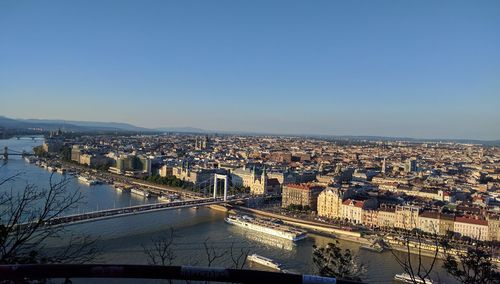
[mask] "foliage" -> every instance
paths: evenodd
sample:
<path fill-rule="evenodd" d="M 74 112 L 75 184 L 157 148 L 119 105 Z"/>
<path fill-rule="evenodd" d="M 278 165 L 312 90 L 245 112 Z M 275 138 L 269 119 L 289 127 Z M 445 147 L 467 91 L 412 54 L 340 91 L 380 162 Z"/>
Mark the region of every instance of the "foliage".
<path fill-rule="evenodd" d="M 60 156 L 63 161 L 71 161 L 71 148 L 69 146 L 66 146 L 62 147 L 59 153 Z"/>
<path fill-rule="evenodd" d="M 329 243 L 324 247 L 313 246 L 313 262 L 318 270 L 319 275 L 329 277 L 336 277 L 347 280 L 361 281 L 361 276 L 365 273 L 366 269 L 365 265 L 361 263 L 358 263 L 358 257 L 352 254 L 349 249 L 342 250 L 339 246 L 339 242 L 337 241 L 334 243 Z"/>
<path fill-rule="evenodd" d="M 500 283 L 500 272 L 495 270 L 495 266 L 492 262 L 492 248 L 482 245 L 478 241 L 476 244 L 470 247 L 465 251 L 455 256 L 451 254 L 449 250 L 446 250 L 445 259 L 443 266 L 447 272 L 461 283 L 483 283 L 487 284 L 492 283 Z"/>
<path fill-rule="evenodd" d="M 290 204 L 287 208 L 288 210 L 293 211 L 304 211 L 306 212 L 311 211 L 311 207 L 308 205 L 303 206 L 299 204 Z"/>
<path fill-rule="evenodd" d="M 38 157 L 46 157 L 47 155 L 47 154 L 44 150 L 42 146 L 37 146 L 33 148 L 34 154 Z"/>
<path fill-rule="evenodd" d="M 183 187 L 183 188 L 189 185 L 190 184 L 186 182 L 182 180 L 181 180 L 174 176 L 170 176 L 162 177 L 158 175 L 152 175 L 144 178 L 146 181 L 158 184 L 170 186 L 175 187 Z"/>

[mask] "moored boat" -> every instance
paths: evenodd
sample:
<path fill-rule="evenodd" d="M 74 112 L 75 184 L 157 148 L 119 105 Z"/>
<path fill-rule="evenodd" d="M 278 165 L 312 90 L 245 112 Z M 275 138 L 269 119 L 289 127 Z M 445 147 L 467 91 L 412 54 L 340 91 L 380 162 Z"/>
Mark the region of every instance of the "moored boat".
<path fill-rule="evenodd" d="M 380 246 L 366 245 L 364 245 L 359 248 L 371 251 L 380 253 L 384 251 L 384 249 Z"/>
<path fill-rule="evenodd" d="M 79 181 L 85 184 L 91 186 L 89 185 L 94 185 L 98 183 L 97 180 L 88 178 L 84 176 L 79 176 L 78 178 L 78 182 Z"/>
<path fill-rule="evenodd" d="M 24 159 L 26 162 L 31 164 L 36 162 L 38 160 L 34 157 L 30 156 L 26 156 L 25 158 L 24 156 Z"/>
<path fill-rule="evenodd" d="M 414 280 L 412 280 L 412 277 L 407 273 L 403 273 L 399 274 L 396 274 L 393 279 L 401 282 L 410 283 L 432 284 L 433 283 L 430 279 L 426 278 L 423 280 L 418 277 L 414 277 Z"/>
<path fill-rule="evenodd" d="M 282 269 L 282 265 L 271 259 L 257 254 L 252 254 L 247 257 L 247 261 L 248 260 L 261 265 L 277 270 L 281 271 Z"/>
<path fill-rule="evenodd" d="M 294 241 L 298 241 L 307 238 L 307 232 L 288 226 L 278 223 L 269 219 L 261 218 L 256 219 L 245 215 L 243 216 L 233 215 L 225 218 L 225 221 L 229 224 L 255 231 Z"/>

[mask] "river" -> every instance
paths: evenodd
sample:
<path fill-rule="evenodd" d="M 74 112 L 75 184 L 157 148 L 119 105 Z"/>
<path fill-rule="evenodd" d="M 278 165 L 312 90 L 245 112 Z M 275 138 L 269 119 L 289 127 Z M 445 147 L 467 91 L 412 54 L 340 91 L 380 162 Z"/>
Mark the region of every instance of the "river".
<path fill-rule="evenodd" d="M 204 240 L 219 250 L 227 250 L 232 243 L 237 252 L 241 248 L 249 249 L 251 253 L 255 253 L 274 259 L 283 264 L 286 269 L 302 273 L 313 273 L 312 256 L 312 245 L 322 246 L 335 239 L 312 234 L 305 240 L 300 241 L 295 244 L 254 233 L 226 224 L 223 219 L 227 214 L 206 208 L 195 209 L 189 208 L 147 213 L 67 226 L 68 230 L 76 234 L 85 234 L 98 238 L 97 244 L 100 254 L 96 262 L 122 264 L 146 264 L 148 260 L 143 248 L 152 245 L 152 239 L 161 237 L 168 233 L 170 228 L 174 228 L 174 249 L 176 256 L 173 264 L 182 265 L 207 265 L 203 245 Z M 119 193 L 112 186 L 104 184 L 92 186 L 87 186 L 78 182 L 74 177 L 68 183 L 68 191 L 80 191 L 86 202 L 75 209 L 74 213 L 93 211 L 99 209 L 123 207 L 153 202 L 133 195 Z M 403 272 L 390 252 L 377 253 L 359 249 L 359 244 L 340 240 L 341 247 L 352 250 L 368 268 L 363 280 L 370 283 L 393 283 L 394 274 Z M 5 177 L 21 171 L 22 175 L 7 188 L 22 188 L 27 184 L 33 184 L 40 188 L 48 186 L 51 173 L 33 164 L 28 164 L 18 156 L 10 156 L 9 161 L 0 168 L 0 177 Z M 17 151 L 28 150 L 42 143 L 41 139 L 34 140 L 26 138 L 14 139 L 0 140 L 1 149 L 6 146 Z M 431 278 L 435 280 L 441 279 L 442 283 L 455 283 L 441 267 L 442 263 L 438 261 Z M 230 256 L 226 254 L 215 266 L 230 266 L 232 262 Z M 248 264 L 249 268 L 266 268 Z M 55 172 L 54 177 L 58 179 L 63 176 Z M 426 265 L 430 262 L 430 258 L 425 258 Z M 6 190 L 4 185 L 0 190 Z"/>

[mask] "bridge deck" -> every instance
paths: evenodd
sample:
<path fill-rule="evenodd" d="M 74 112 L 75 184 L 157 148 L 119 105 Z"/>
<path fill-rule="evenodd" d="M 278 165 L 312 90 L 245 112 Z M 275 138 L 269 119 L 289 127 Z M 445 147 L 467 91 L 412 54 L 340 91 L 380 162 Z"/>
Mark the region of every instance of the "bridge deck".
<path fill-rule="evenodd" d="M 79 223 L 95 221 L 105 219 L 115 218 L 130 215 L 140 214 L 150 212 L 173 209 L 185 208 L 199 206 L 203 206 L 228 202 L 218 198 L 207 198 L 203 199 L 191 200 L 183 201 L 140 205 L 128 207 L 102 210 L 80 214 L 77 214 L 64 216 L 51 220 L 50 223 L 42 224 L 45 226 L 52 226 L 67 225 Z M 27 226 L 31 223 L 21 224 L 20 226 Z M 237 201 L 241 199 L 234 199 L 233 201 Z"/>

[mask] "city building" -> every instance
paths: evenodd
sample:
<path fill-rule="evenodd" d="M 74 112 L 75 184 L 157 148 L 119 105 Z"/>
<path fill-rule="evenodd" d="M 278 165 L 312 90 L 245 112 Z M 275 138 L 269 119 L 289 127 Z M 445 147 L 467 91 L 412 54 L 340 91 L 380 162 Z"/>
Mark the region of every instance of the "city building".
<path fill-rule="evenodd" d="M 395 207 L 382 205 L 379 209 L 378 212 L 377 221 L 378 227 L 395 227 L 396 218 Z"/>
<path fill-rule="evenodd" d="M 309 206 L 313 211 L 317 211 L 317 201 L 319 194 L 323 191 L 324 187 L 309 183 L 304 184 L 290 184 L 283 186 L 282 199 L 282 207 L 286 208 L 291 205 Z"/>
<path fill-rule="evenodd" d="M 110 167 L 109 171 L 116 174 L 123 174 L 129 176 L 142 176 L 151 174 L 151 161 L 148 157 L 140 155 L 141 156 L 135 155 L 127 155 L 123 154 L 115 158 L 115 167 Z"/>
<path fill-rule="evenodd" d="M 407 230 L 411 230 L 418 227 L 418 218 L 420 210 L 421 210 L 419 206 L 409 206 L 411 205 L 402 206 L 398 205 L 395 210 L 396 216 L 396 221 L 394 225 L 397 228 L 399 228 Z"/>
<path fill-rule="evenodd" d="M 488 240 L 489 236 L 488 225 L 488 221 L 486 220 L 480 219 L 476 217 L 469 217 L 464 216 L 460 217 L 456 217 L 454 224 L 454 232 L 461 236 L 479 240 Z"/>
<path fill-rule="evenodd" d="M 418 217 L 418 228 L 424 232 L 432 234 L 439 234 L 440 230 L 440 225 L 439 212 L 427 211 L 421 213 Z"/>
<path fill-rule="evenodd" d="M 318 216 L 334 219 L 335 218 L 341 218 L 342 214 L 342 193 L 340 189 L 331 187 L 328 187 L 320 193 L 318 197 L 317 208 Z"/>
<path fill-rule="evenodd" d="M 411 158 L 407 160 L 405 164 L 405 172 L 410 173 L 416 172 L 417 170 L 417 162 L 416 158 Z"/>
<path fill-rule="evenodd" d="M 71 149 L 71 160 L 79 163 L 80 161 L 80 156 L 82 152 L 83 147 L 79 145 L 73 145 Z"/>

